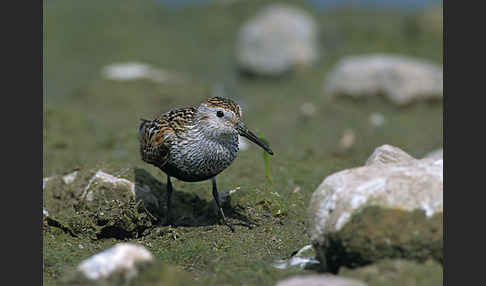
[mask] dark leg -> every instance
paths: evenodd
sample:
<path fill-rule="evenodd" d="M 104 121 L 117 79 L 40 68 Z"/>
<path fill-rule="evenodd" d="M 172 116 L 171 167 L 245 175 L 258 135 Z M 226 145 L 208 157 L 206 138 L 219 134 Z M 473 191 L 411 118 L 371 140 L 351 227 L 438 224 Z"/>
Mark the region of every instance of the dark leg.
<path fill-rule="evenodd" d="M 170 225 L 171 223 L 171 201 L 172 189 L 172 185 L 170 180 L 170 176 L 167 176 L 167 221 L 166 219 L 167 225 Z"/>
<path fill-rule="evenodd" d="M 212 182 L 212 191 L 214 199 L 219 210 L 219 212 L 225 224 L 234 232 L 234 229 L 231 223 L 228 222 L 221 207 L 219 199 L 219 195 L 217 189 L 216 180 L 214 176 L 211 180 Z"/>

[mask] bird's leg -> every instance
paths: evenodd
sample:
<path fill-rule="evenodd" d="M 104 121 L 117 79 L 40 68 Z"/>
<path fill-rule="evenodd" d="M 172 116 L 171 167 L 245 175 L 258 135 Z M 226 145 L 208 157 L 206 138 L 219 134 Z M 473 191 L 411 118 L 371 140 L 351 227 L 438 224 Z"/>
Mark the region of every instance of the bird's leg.
<path fill-rule="evenodd" d="M 171 223 L 171 203 L 172 189 L 172 185 L 170 180 L 170 176 L 167 176 L 167 220 L 166 218 L 167 225 L 170 225 Z"/>
<path fill-rule="evenodd" d="M 234 229 L 231 223 L 227 221 L 222 208 L 220 204 L 219 195 L 217 189 L 216 180 L 214 176 L 211 180 L 212 182 L 212 191 L 214 199 L 218 208 L 220 214 L 225 224 L 234 232 Z"/>

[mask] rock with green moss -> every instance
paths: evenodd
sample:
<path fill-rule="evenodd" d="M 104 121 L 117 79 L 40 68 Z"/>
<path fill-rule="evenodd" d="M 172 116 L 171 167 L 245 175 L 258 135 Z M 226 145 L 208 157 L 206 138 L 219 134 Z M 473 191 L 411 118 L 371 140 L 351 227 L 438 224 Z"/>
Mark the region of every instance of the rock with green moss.
<path fill-rule="evenodd" d="M 95 204 L 99 203 L 104 204 L 104 202 L 112 200 L 126 201 L 132 199 L 142 200 L 146 206 L 158 209 L 159 205 L 157 197 L 152 193 L 149 187 L 145 185 L 141 186 L 137 186 L 132 182 L 126 179 L 117 177 L 99 170 L 98 170 L 94 176 L 89 181 L 82 194 L 82 199 L 84 200 L 89 204 Z"/>
<path fill-rule="evenodd" d="M 405 156 L 388 156 L 393 146 L 388 146 L 385 152 L 387 156 L 380 155 L 379 147 L 368 161 L 366 166 L 338 172 L 327 177 L 315 191 L 311 199 L 309 211 L 311 241 L 315 248 L 322 270 L 336 272 L 340 266 L 358 267 L 386 258 L 406 258 L 422 261 L 432 258 L 442 262 L 443 252 L 443 232 L 442 223 L 443 201 L 443 159 L 426 158 L 419 160 Z M 381 160 L 385 157 L 395 159 L 391 160 Z"/>
<path fill-rule="evenodd" d="M 339 271 L 339 275 L 364 281 L 370 285 L 377 286 L 393 285 L 398 286 L 436 286 L 443 285 L 443 267 L 435 261 L 431 260 L 421 263 L 408 260 L 398 259 L 393 260 L 387 259 L 374 264 L 354 269 L 351 269 L 344 267 Z"/>
<path fill-rule="evenodd" d="M 127 179 L 115 176 L 99 170 L 80 170 L 65 176 L 54 176 L 45 181 L 45 186 L 43 191 L 45 208 L 49 211 L 49 216 L 45 216 L 44 231 L 55 231 L 51 228 L 59 229 L 73 236 L 79 236 L 97 239 L 111 237 L 122 239 L 127 238 L 139 237 L 146 234 L 160 220 L 156 213 L 158 209 L 158 198 L 151 192 L 150 188 L 144 185 L 136 185 Z"/>
<path fill-rule="evenodd" d="M 331 272 L 336 272 L 339 266 L 345 266 L 353 268 L 365 265 L 388 258 L 403 258 L 421 262 L 431 258 L 440 263 L 443 263 L 443 214 L 439 212 L 429 217 L 425 216 L 425 211 L 418 209 L 411 211 L 385 208 L 377 206 L 369 206 L 353 214 L 350 220 L 339 231 L 328 234 L 326 250 L 319 252 L 321 262 L 324 258 Z"/>

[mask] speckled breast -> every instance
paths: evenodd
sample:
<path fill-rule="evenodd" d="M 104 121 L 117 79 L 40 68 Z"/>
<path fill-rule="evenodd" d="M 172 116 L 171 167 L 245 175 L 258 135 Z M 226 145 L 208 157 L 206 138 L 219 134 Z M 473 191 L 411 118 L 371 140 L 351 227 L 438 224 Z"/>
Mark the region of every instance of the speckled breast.
<path fill-rule="evenodd" d="M 170 176 L 174 177 L 180 180 L 190 182 L 201 181 L 209 179 L 215 176 L 231 165 L 237 155 L 238 149 L 238 135 L 224 141 L 208 140 L 192 140 L 190 139 L 178 142 L 176 145 L 172 146 L 168 161 L 161 169 Z"/>

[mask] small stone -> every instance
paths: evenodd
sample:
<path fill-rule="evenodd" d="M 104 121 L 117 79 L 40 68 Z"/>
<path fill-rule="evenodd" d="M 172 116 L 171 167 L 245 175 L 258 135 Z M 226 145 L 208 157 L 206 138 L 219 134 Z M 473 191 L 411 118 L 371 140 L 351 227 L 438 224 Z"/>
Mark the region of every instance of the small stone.
<path fill-rule="evenodd" d="M 62 179 L 65 184 L 69 184 L 73 182 L 76 178 L 78 173 L 78 171 L 75 171 L 71 173 L 62 177 Z"/>
<path fill-rule="evenodd" d="M 137 62 L 128 62 L 126 63 L 117 63 L 109 65 L 103 68 L 102 72 L 103 76 L 107 78 L 107 79 L 124 81 L 129 80 L 134 80 L 143 78 L 147 77 L 150 72 L 150 66 L 146 64 Z"/>
<path fill-rule="evenodd" d="M 110 192 L 115 197 L 129 197 L 139 199 L 148 205 L 152 205 L 158 208 L 158 199 L 152 192 L 148 186 L 144 186 L 136 185 L 132 182 L 126 179 L 116 177 L 101 170 L 98 170 L 94 176 L 90 180 L 83 192 L 82 197 L 88 202 L 92 202 L 95 195 L 106 195 L 97 192 Z M 105 189 L 101 188 L 95 188 L 100 185 L 108 186 L 110 187 Z"/>
<path fill-rule="evenodd" d="M 119 81 L 124 81 L 146 79 L 160 83 L 181 81 L 182 77 L 179 73 L 168 71 L 163 70 L 153 67 L 149 64 L 137 62 L 127 62 L 125 63 L 115 63 L 104 67 L 101 72 L 103 77 L 110 80 Z"/>
<path fill-rule="evenodd" d="M 345 58 L 338 62 L 336 66 L 326 78 L 324 93 L 329 96 L 344 95 L 355 97 L 359 97 L 383 95 L 397 105 L 405 105 L 417 100 L 430 99 L 442 99 L 443 93 L 443 72 L 441 66 L 425 60 L 396 55 L 381 54 L 350 56 Z"/>
<path fill-rule="evenodd" d="M 315 252 L 312 246 L 312 245 L 309 244 L 301 248 L 294 256 L 299 257 L 315 257 Z"/>
<path fill-rule="evenodd" d="M 343 150 L 347 150 L 351 148 L 354 145 L 356 138 L 354 131 L 351 129 L 348 129 L 344 130 L 343 134 L 339 142 L 339 148 Z"/>
<path fill-rule="evenodd" d="M 43 190 L 44 190 L 46 185 L 48 181 L 52 179 L 52 177 L 45 177 L 47 178 L 43 178 Z"/>
<path fill-rule="evenodd" d="M 322 274 L 320 275 L 314 274 L 310 275 L 305 275 L 295 276 L 278 282 L 275 286 L 299 286 L 303 285 L 310 286 L 365 286 L 368 285 L 364 282 L 350 278 L 348 278 L 327 274 Z"/>
<path fill-rule="evenodd" d="M 145 247 L 130 243 L 119 243 L 113 247 L 90 257 L 79 264 L 78 269 L 83 275 L 89 279 L 94 280 L 103 279 L 108 277 L 115 273 L 122 273 L 128 279 L 132 278 L 137 275 L 136 264 L 138 263 L 149 262 L 153 262 L 153 256 Z"/>
<path fill-rule="evenodd" d="M 285 269 L 297 266 L 302 269 L 311 268 L 319 263 L 319 261 L 315 259 L 315 252 L 312 245 L 306 245 L 296 252 L 293 256 L 288 259 L 282 259 L 275 262 L 273 266 L 278 269 Z M 274 240 L 274 238 L 271 239 Z"/>
<path fill-rule="evenodd" d="M 306 102 L 301 105 L 300 109 L 302 113 L 303 114 L 307 116 L 311 116 L 315 115 L 315 114 L 317 110 L 316 106 L 312 103 L 310 102 Z"/>
<path fill-rule="evenodd" d="M 271 4 L 259 12 L 242 27 L 238 35 L 236 55 L 239 66 L 244 70 L 251 73 L 259 75 L 270 76 L 280 75 L 295 68 L 311 65 L 317 61 L 319 57 L 318 36 L 318 27 L 311 15 L 304 11 L 286 4 Z"/>
<path fill-rule="evenodd" d="M 374 112 L 370 116 L 370 123 L 375 127 L 379 127 L 383 126 L 385 122 L 385 118 L 383 114 Z"/>

